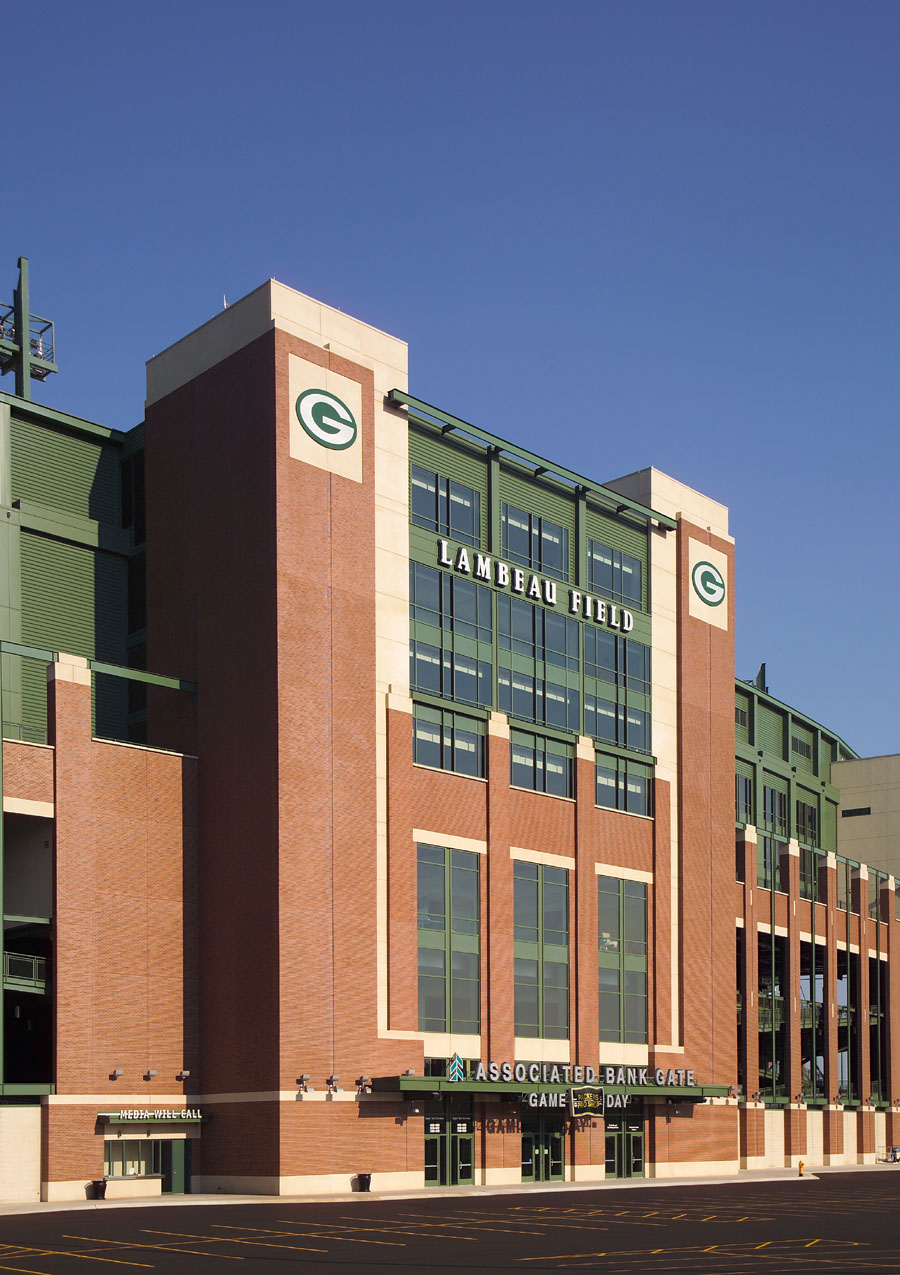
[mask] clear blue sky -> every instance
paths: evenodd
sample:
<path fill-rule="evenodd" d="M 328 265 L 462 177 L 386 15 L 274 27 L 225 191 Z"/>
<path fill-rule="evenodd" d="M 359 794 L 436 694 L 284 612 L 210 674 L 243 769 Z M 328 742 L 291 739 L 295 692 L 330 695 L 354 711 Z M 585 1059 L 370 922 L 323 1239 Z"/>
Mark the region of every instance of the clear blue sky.
<path fill-rule="evenodd" d="M 0 221 L 0 299 L 11 299 L 17 255 L 30 256 L 33 309 L 56 320 L 60 373 L 34 396 L 103 423 L 128 428 L 142 418 L 144 360 L 271 275 L 409 341 L 413 393 L 601 481 L 652 464 L 729 505 L 737 548 L 737 671 L 748 678 L 767 660 L 771 692 L 827 723 L 861 753 L 900 752 L 897 658 L 898 423 L 900 296 L 900 3 L 603 1 L 308 4 L 299 0 L 57 4 L 10 6 L 2 19 L 5 184 Z"/>

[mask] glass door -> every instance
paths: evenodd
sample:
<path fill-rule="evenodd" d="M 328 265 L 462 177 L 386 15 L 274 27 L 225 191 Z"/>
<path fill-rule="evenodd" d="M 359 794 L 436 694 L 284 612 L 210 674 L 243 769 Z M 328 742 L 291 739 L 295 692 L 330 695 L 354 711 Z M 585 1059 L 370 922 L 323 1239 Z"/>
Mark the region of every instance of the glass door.
<path fill-rule="evenodd" d="M 525 1110 L 522 1117 L 522 1182 L 562 1181 L 565 1173 L 565 1137 L 564 1118 L 560 1112 Z"/>

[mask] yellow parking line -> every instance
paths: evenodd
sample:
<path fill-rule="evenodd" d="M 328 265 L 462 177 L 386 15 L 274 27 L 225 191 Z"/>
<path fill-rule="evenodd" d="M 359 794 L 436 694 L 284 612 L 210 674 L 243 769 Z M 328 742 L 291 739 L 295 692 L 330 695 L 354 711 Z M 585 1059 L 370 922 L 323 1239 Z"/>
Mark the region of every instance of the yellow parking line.
<path fill-rule="evenodd" d="M 96 1243 L 115 1244 L 121 1248 L 138 1249 L 146 1249 L 155 1251 L 174 1252 L 195 1256 L 204 1256 L 216 1258 L 222 1258 L 222 1260 L 244 1260 L 244 1258 L 236 1255 L 224 1255 L 209 1253 L 204 1253 L 168 1245 L 156 1244 L 147 1244 L 134 1240 L 123 1241 L 102 1239 L 98 1237 L 79 1237 L 83 1238 L 89 1238 Z M 118 1259 L 94 1259 L 98 1260 L 109 1260 L 114 1261 Z"/>
<path fill-rule="evenodd" d="M 811 1247 L 816 1244 L 820 1242 L 818 1239 L 814 1239 L 816 1240 L 811 1241 L 804 1246 L 806 1247 Z"/>
<path fill-rule="evenodd" d="M 390 1241 L 365 1240 L 346 1237 L 340 1234 L 334 1235 L 323 1234 L 319 1232 L 305 1232 L 277 1231 L 266 1228 L 239 1227 L 212 1223 L 216 1229 L 235 1229 L 275 1235 L 302 1238 L 319 1238 L 340 1240 L 357 1243 L 399 1247 L 407 1247 L 402 1243 Z M 311 1249 L 307 1251 L 327 1252 L 329 1250 Z M 301 1247 L 299 1246 L 283 1246 L 287 1247 Z"/>

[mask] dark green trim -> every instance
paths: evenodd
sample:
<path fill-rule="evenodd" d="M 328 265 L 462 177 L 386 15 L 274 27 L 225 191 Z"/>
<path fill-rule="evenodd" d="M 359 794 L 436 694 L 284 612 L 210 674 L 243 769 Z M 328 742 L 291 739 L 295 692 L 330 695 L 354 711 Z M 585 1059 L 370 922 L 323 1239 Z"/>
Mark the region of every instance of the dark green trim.
<path fill-rule="evenodd" d="M 56 1088 L 55 1083 L 5 1083 L 0 1085 L 0 1096 L 7 1097 L 40 1096 L 56 1094 Z"/>
<path fill-rule="evenodd" d="M 414 705 L 421 704 L 427 707 L 443 711 L 449 711 L 462 716 L 466 716 L 484 721 L 488 720 L 493 710 L 480 706 L 476 706 L 454 700 L 432 695 L 417 689 L 411 689 L 410 696 Z"/>
<path fill-rule="evenodd" d="M 639 515 L 648 521 L 653 520 L 663 529 L 674 530 L 678 524 L 672 519 L 608 488 L 590 481 L 582 475 L 555 464 L 542 457 L 447 413 L 426 402 L 397 389 L 392 389 L 386 396 L 387 402 L 394 406 L 407 406 L 427 413 L 434 419 L 420 418 L 409 412 L 409 420 L 421 425 L 442 428 L 444 433 L 459 430 L 494 448 L 525 462 L 539 472 L 535 476 L 542 477 L 546 475 L 563 480 L 597 499 L 602 504 L 618 512 L 625 510 Z"/>
<path fill-rule="evenodd" d="M 16 499 L 11 507 L 19 511 L 21 527 L 55 538 L 77 543 L 129 557 L 132 551 L 132 532 L 110 524 L 82 517 L 34 502 Z"/>
<path fill-rule="evenodd" d="M 169 676 L 153 674 L 139 670 L 89 659 L 88 664 L 90 670 L 94 672 L 163 687 L 185 691 L 195 695 L 197 691 L 196 683 Z"/>
<path fill-rule="evenodd" d="M 629 749 L 627 747 L 613 744 L 606 741 L 598 741 L 588 736 L 595 749 L 595 761 L 604 755 L 610 755 L 650 766 L 657 764 L 657 757 L 652 754 Z"/>
<path fill-rule="evenodd" d="M 443 1094 L 449 1093 L 494 1094 L 521 1094 L 546 1092 L 563 1093 L 578 1085 L 562 1083 L 499 1081 L 451 1081 L 444 1077 L 435 1078 L 403 1075 L 372 1078 L 373 1092 L 398 1092 L 411 1095 L 424 1093 Z M 727 1085 L 669 1086 L 648 1086 L 608 1085 L 599 1080 L 590 1083 L 600 1084 L 606 1093 L 649 1098 L 668 1098 L 679 1101 L 700 1100 L 717 1097 L 727 1097 L 730 1091 Z"/>
<path fill-rule="evenodd" d="M 100 425 L 39 404 L 21 397 L 0 392 L 0 401 L 8 404 L 15 415 L 34 418 L 43 423 L 60 426 L 73 432 L 90 437 L 103 439 L 121 445 L 127 436 L 126 432 Z"/>

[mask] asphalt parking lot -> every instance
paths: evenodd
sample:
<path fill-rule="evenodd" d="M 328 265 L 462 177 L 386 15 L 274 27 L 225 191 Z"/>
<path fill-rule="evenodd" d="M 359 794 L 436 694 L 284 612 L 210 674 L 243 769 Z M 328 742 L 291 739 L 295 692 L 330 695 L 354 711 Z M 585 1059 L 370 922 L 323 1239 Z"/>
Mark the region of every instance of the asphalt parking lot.
<path fill-rule="evenodd" d="M 0 1218 L 0 1270 L 45 1275 L 160 1272 L 183 1275 L 222 1270 L 221 1262 L 238 1263 L 241 1275 L 281 1272 L 470 1271 L 532 1273 L 573 1270 L 608 1272 L 705 1272 L 711 1275 L 771 1275 L 775 1272 L 900 1272 L 900 1173 L 851 1173 L 728 1185 L 577 1191 L 389 1200 L 365 1199 L 309 1203 L 228 1204 L 98 1208 L 10 1215 Z"/>

